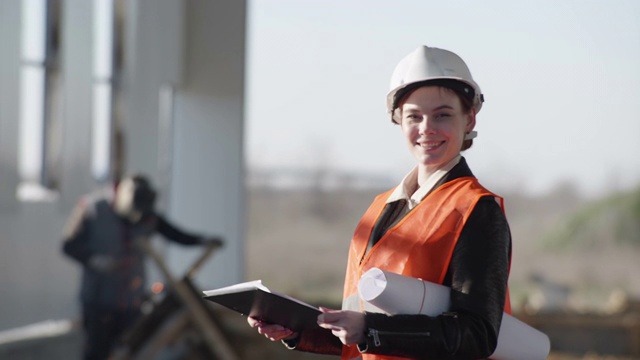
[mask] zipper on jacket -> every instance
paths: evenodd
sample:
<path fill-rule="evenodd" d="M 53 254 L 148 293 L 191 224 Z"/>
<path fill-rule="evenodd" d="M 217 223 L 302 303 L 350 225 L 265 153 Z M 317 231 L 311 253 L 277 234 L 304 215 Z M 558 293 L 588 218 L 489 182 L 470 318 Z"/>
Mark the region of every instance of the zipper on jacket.
<path fill-rule="evenodd" d="M 378 348 L 381 344 L 378 333 L 378 331 L 374 329 L 369 329 L 368 336 L 372 337 L 374 342 L 374 346 Z"/>
<path fill-rule="evenodd" d="M 428 331 L 424 332 L 399 332 L 385 331 L 381 331 L 374 329 L 368 329 L 368 336 L 372 338 L 374 342 L 374 346 L 378 347 L 381 346 L 380 335 L 387 336 L 396 336 L 417 337 L 423 336 L 430 337 L 432 333 Z"/>

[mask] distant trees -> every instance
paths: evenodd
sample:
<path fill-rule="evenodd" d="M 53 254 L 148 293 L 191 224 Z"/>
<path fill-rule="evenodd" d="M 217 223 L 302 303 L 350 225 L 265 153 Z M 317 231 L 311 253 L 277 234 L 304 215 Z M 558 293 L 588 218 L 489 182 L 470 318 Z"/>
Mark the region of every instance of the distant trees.
<path fill-rule="evenodd" d="M 595 249 L 610 246 L 617 246 L 625 244 L 635 246 L 640 250 L 640 186 L 632 190 L 620 192 L 595 201 L 590 202 L 565 218 L 561 218 L 556 226 L 545 235 L 544 242 L 545 247 L 550 249 L 591 248 Z"/>

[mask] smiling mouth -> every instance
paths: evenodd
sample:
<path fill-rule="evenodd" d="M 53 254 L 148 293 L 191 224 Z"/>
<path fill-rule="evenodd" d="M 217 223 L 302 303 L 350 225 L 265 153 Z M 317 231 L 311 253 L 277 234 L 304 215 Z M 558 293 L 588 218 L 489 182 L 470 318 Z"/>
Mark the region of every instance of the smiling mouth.
<path fill-rule="evenodd" d="M 417 142 L 416 145 L 426 150 L 432 150 L 436 149 L 441 146 L 444 142 L 445 141 L 429 141 L 427 142 Z"/>

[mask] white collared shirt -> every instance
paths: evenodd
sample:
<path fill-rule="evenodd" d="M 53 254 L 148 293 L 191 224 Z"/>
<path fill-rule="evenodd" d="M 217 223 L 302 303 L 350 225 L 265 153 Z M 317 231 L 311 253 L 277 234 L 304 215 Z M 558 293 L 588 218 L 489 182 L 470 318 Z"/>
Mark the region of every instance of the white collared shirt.
<path fill-rule="evenodd" d="M 389 203 L 400 200 L 405 200 L 406 204 L 403 210 L 399 213 L 399 217 L 403 216 L 420 203 L 422 200 L 433 188 L 453 167 L 459 163 L 462 156 L 458 155 L 441 168 L 428 176 L 424 183 L 420 186 L 418 183 L 418 167 L 413 168 L 403 179 L 400 184 L 396 187 L 385 203 Z"/>

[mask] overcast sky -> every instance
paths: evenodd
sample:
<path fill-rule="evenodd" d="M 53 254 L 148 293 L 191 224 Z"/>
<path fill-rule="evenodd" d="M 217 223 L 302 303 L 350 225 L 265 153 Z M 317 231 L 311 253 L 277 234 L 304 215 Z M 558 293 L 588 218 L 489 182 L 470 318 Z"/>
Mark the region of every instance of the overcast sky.
<path fill-rule="evenodd" d="M 341 0 L 249 0 L 247 53 L 246 154 L 250 166 L 263 168 L 324 167 L 388 175 L 397 182 L 415 165 L 402 139 L 399 127 L 392 125 L 386 113 L 384 102 L 392 69 L 401 58 L 421 44 L 453 50 L 465 60 L 487 100 L 477 118 L 478 137 L 472 149 L 463 153 L 475 173 L 485 185 L 544 193 L 560 182 L 573 181 L 584 194 L 598 194 L 614 188 L 628 188 L 640 182 L 640 1 L 628 0 L 515 2 L 511 1 Z"/>

